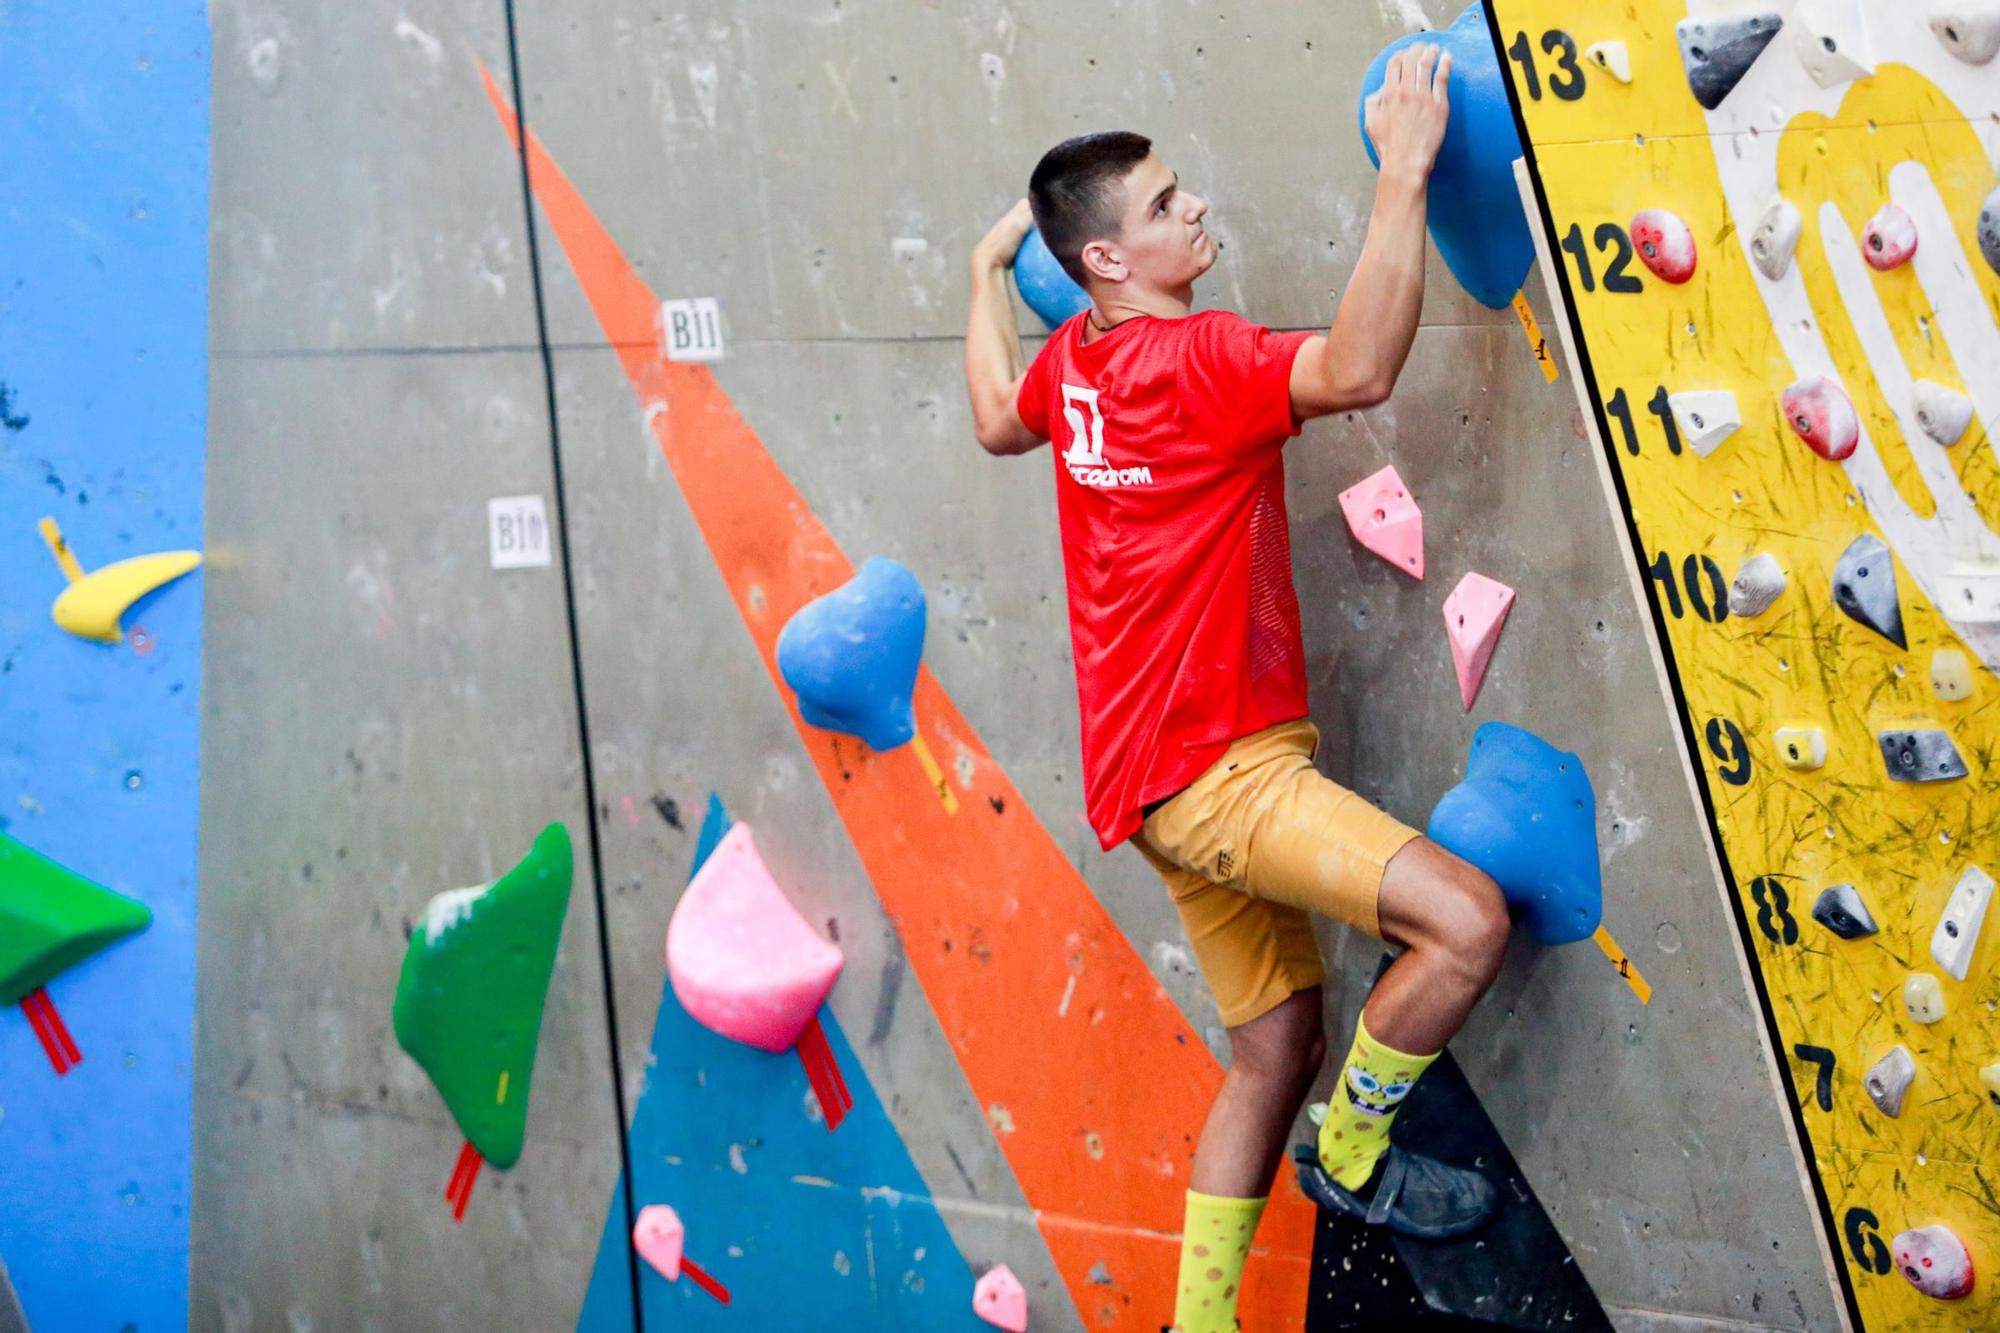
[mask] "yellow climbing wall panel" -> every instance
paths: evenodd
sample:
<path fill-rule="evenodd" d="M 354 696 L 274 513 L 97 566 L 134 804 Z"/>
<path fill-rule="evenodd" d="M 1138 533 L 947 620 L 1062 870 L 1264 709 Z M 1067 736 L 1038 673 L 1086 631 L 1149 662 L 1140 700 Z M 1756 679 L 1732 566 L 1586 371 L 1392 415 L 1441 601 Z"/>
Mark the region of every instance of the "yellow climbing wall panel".
<path fill-rule="evenodd" d="M 1693 97 L 1675 31 L 1690 7 L 1656 0 L 1494 0 L 1506 68 L 1520 101 L 1598 397 L 1712 798 L 1755 966 L 1760 970 L 1856 1304 L 1868 1329 L 2000 1328 L 2000 1109 L 1981 1087 L 1980 1068 L 2000 1061 L 2000 924 L 1986 929 L 1962 983 L 1932 959 L 1931 943 L 1949 894 L 1970 865 L 2000 876 L 2000 793 L 1994 792 L 2000 628 L 1959 605 L 1958 576 L 2000 566 L 2000 464 L 1983 422 L 2000 409 L 2000 279 L 1982 257 L 1975 231 L 2000 135 L 2000 60 L 1977 66 L 1951 55 L 1926 26 L 1924 4 L 1866 4 L 1868 30 L 1815 28 L 1785 3 L 1770 7 L 1787 24 L 1712 112 Z M 1892 550 L 1907 650 L 1844 614 L 1831 595 L 1836 561 L 1864 533 Z M 1788 427 L 1780 397 L 1793 381 L 1818 373 L 1836 378 L 1854 402 L 1862 438 L 1846 463 L 1823 461 Z M 1921 1293 L 1898 1272 L 1888 1252 L 1897 1233 L 1940 1222 L 1964 1241 L 1980 1277 L 1968 1298 L 1946 1303 Z M 1890 781 L 1877 733 L 1922 727 L 1948 732 L 1970 775 L 1923 784 Z M 1693 280 L 1675 286 L 1654 275 L 1629 245 L 1633 214 L 1656 207 L 1686 219 L 1700 256 Z M 1673 428 L 1668 394 L 1729 390 L 1742 425 L 1704 458 Z M 1979 410 L 1956 445 L 1936 444 L 1917 427 L 1911 383 L 1925 378 L 1970 395 Z M 1917 258 L 1885 273 L 1861 263 L 1863 224 L 1892 199 L 1917 221 Z M 1768 204 L 1782 193 L 1802 223 L 1792 266 L 1774 281 L 1753 265 L 1748 244 Z M 1726 590 L 1745 560 L 1769 553 L 1787 574 L 1786 589 L 1760 616 L 1731 615 Z M 1870 1066 L 1901 1044 L 1918 1069 L 1899 1118 L 1882 1113 L 1863 1087 Z M 1880 932 L 1843 940 L 1810 915 L 1823 889 L 1854 884 Z M 1874 69 L 1823 88 L 1807 72 L 1802 27 Z M 1819 728 L 1827 750 L 1820 769 L 1787 768 L 1774 738 L 1778 727 Z M 1931 1026 L 1914 1021 L 1902 1000 L 1906 978 L 1923 971 L 1941 979 L 1947 1013 Z M 1959 649 L 1973 666 L 1969 696 L 1942 700 L 1930 682 L 1934 652 Z M 1601 42 L 1623 43 L 1632 81 L 1622 83 L 1587 53 Z M 1774 1166 L 1743 1189 L 1793 1189 L 1789 1172 Z M 1701 1089 L 1687 1089 L 1689 1115 L 1702 1115 Z"/>

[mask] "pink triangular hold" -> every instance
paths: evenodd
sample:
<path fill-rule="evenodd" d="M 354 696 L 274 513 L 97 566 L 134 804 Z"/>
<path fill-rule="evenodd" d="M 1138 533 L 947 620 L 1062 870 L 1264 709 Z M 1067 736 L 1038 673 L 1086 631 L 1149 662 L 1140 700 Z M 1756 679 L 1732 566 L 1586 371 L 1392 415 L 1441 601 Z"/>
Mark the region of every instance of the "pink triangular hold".
<path fill-rule="evenodd" d="M 651 1204 L 640 1210 L 633 1232 L 633 1244 L 639 1255 L 669 1281 L 678 1281 L 681 1273 L 684 1238 L 684 1226 L 673 1208 L 663 1204 Z"/>
<path fill-rule="evenodd" d="M 1443 608 L 1453 661 L 1465 710 L 1470 710 L 1477 695 L 1504 624 L 1516 595 L 1513 588 L 1475 572 L 1468 572 L 1447 598 Z"/>
<path fill-rule="evenodd" d="M 1022 1285 L 1006 1265 L 997 1265 L 985 1273 L 976 1283 L 973 1298 L 973 1310 L 983 1320 L 1010 1333 L 1024 1333 L 1028 1326 L 1027 1297 Z"/>
<path fill-rule="evenodd" d="M 686 887 L 670 921 L 666 941 L 666 961 L 673 990 L 690 1016 L 719 1034 L 768 1051 L 781 1052 L 792 1048 L 832 987 L 843 962 L 839 948 L 818 936 L 783 894 L 759 856 L 746 823 L 734 824 Z"/>
<path fill-rule="evenodd" d="M 1359 543 L 1405 573 L 1421 581 L 1424 575 L 1422 514 L 1393 465 L 1389 465 L 1340 494 L 1339 499 L 1350 530 Z"/>

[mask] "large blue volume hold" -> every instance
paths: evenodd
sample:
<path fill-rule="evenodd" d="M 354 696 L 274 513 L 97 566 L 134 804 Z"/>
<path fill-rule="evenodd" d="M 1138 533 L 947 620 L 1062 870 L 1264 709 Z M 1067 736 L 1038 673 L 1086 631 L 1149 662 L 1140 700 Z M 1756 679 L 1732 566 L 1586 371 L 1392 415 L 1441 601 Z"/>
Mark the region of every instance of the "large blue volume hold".
<path fill-rule="evenodd" d="M 925 631 L 925 597 L 913 573 L 889 558 L 871 557 L 852 580 L 801 608 L 785 625 L 776 643 L 779 672 L 796 694 L 803 719 L 813 726 L 853 734 L 877 751 L 888 751 L 909 741 L 915 733 L 912 693 L 922 653 Z"/>
<path fill-rule="evenodd" d="M 1049 249 L 1037 228 L 1030 228 L 1017 253 L 1013 268 L 1016 285 L 1023 300 L 1051 331 L 1091 305 L 1090 297 L 1062 266 Z"/>
<path fill-rule="evenodd" d="M 1503 78 L 1480 5 L 1469 6 L 1447 30 L 1413 33 L 1392 43 L 1371 63 L 1362 82 L 1359 117 L 1365 150 L 1379 169 L 1380 158 L 1366 131 L 1366 99 L 1381 88 L 1389 58 L 1410 44 L 1426 42 L 1439 44 L 1454 57 L 1449 87 L 1450 110 L 1445 135 L 1434 165 L 1429 188 L 1429 231 L 1451 272 L 1473 297 L 1494 310 L 1509 307 L 1534 261 L 1534 249 L 1511 164 L 1523 154 Z"/>
<path fill-rule="evenodd" d="M 1591 938 L 1602 919 L 1602 894 L 1594 792 L 1582 761 L 1521 728 L 1489 721 L 1478 728 L 1471 743 L 1464 781 L 1440 800 L 1426 830 L 1431 840 L 1486 872 L 1497 882 L 1509 904 L 1541 943 L 1554 945 Z"/>

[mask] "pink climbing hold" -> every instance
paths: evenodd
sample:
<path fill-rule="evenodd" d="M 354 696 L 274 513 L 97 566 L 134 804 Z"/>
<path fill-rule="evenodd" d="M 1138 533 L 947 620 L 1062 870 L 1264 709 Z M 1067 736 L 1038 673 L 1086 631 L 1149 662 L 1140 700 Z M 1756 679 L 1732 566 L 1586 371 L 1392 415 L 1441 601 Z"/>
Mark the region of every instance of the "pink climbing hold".
<path fill-rule="evenodd" d="M 1877 271 L 1889 271 L 1907 262 L 1918 249 L 1918 235 L 1915 224 L 1909 213 L 1897 204 L 1887 202 L 1864 227 L 1862 253 L 1866 262 Z"/>
<path fill-rule="evenodd" d="M 1858 419 L 1851 401 L 1837 382 L 1822 375 L 1799 380 L 1786 390 L 1781 401 L 1787 422 L 1817 455 L 1829 461 L 1840 462 L 1852 455 L 1858 443 Z"/>
<path fill-rule="evenodd" d="M 1921 1228 L 1905 1231 L 1896 1236 L 1892 1246 L 1898 1271 L 1920 1292 L 1940 1300 L 1959 1300 L 1972 1291 L 1975 1280 L 1974 1264 L 1964 1244 L 1948 1227 L 1935 1224 Z"/>
<path fill-rule="evenodd" d="M 1422 513 L 1392 464 L 1342 492 L 1338 498 L 1353 536 L 1361 545 L 1419 581 L 1424 574 Z"/>
<path fill-rule="evenodd" d="M 1645 266 L 1658 277 L 1669 283 L 1682 284 L 1691 278 L 1697 267 L 1696 243 L 1686 221 L 1668 210 L 1648 209 L 1635 215 L 1629 227 L 1631 240 Z"/>
<path fill-rule="evenodd" d="M 682 1222 L 673 1208 L 664 1204 L 650 1204 L 643 1208 L 637 1217 L 632 1236 L 634 1247 L 640 1256 L 669 1281 L 678 1281 L 681 1273 L 685 1230 Z"/>
<path fill-rule="evenodd" d="M 1511 587 L 1475 572 L 1468 572 L 1445 601 L 1443 608 L 1451 652 L 1464 707 L 1469 711 L 1478 693 L 1501 632 L 1517 593 Z"/>
<path fill-rule="evenodd" d="M 1024 1333 L 1028 1325 L 1027 1298 L 1023 1286 L 1007 1266 L 997 1265 L 985 1273 L 975 1284 L 973 1306 L 975 1312 L 983 1321 L 1013 1333 Z"/>
<path fill-rule="evenodd" d="M 674 993 L 692 1017 L 722 1035 L 768 1051 L 782 1052 L 794 1046 L 832 987 L 844 960 L 838 947 L 819 937 L 782 893 L 759 856 L 747 825 L 739 822 L 730 829 L 688 885 L 669 923 L 665 958 Z"/>

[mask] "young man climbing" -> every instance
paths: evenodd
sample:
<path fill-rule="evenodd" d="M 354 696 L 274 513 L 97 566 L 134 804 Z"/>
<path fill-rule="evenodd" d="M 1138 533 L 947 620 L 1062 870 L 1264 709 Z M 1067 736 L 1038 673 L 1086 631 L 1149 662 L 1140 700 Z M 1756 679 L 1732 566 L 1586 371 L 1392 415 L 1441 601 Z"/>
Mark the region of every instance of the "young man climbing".
<path fill-rule="evenodd" d="M 1052 148 L 1034 170 L 1029 192 L 974 249 L 965 368 L 978 442 L 994 455 L 1027 453 L 1053 437 L 1089 819 L 1106 850 L 1128 838 L 1165 879 L 1230 1036 L 1231 1064 L 1201 1130 L 1191 1172 L 1174 1324 L 1183 1333 L 1233 1329 L 1239 1277 L 1290 1127 L 1325 1057 L 1320 986 L 1325 976 L 1308 913 L 1328 915 L 1402 948 L 1367 1000 L 1315 1148 L 1299 1149 L 1300 1184 L 1322 1205 L 1411 1236 L 1443 1238 L 1479 1227 L 1496 1203 L 1490 1182 L 1388 1142 L 1397 1107 L 1497 975 L 1510 929 L 1504 899 L 1491 879 L 1318 773 L 1287 527 L 1282 449 L 1305 419 L 1372 406 L 1387 399 L 1414 340 L 1424 283 L 1427 180 L 1447 122 L 1450 57 L 1425 44 L 1397 54 L 1364 116 L 1381 163 L 1373 213 L 1351 284 L 1326 334 L 1275 333 L 1222 310 L 1191 314 L 1192 285 L 1217 259 L 1202 222 L 1207 208 L 1137 134 L 1088 134 Z M 1093 305 L 1058 329 L 1025 372 L 1006 272 L 1032 221 Z"/>

